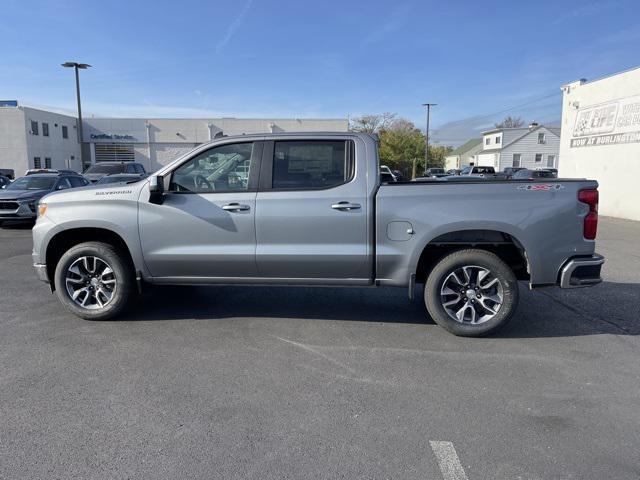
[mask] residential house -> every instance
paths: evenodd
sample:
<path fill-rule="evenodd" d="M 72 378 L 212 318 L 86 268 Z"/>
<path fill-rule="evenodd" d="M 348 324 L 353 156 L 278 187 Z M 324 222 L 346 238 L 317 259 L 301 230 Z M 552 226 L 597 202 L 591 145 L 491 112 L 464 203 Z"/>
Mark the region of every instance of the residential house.
<path fill-rule="evenodd" d="M 458 147 L 445 157 L 445 170 L 456 169 L 461 169 L 467 166 L 476 164 L 476 156 L 482 149 L 483 145 L 481 137 L 479 138 L 470 140 Z"/>
<path fill-rule="evenodd" d="M 498 128 L 483 132 L 482 151 L 478 153 L 476 165 L 483 166 L 492 166 L 498 171 L 502 171 L 507 167 L 523 167 L 534 170 L 545 168 L 557 168 L 559 159 L 560 135 L 560 128 L 532 123 L 529 127 L 515 128 Z"/>

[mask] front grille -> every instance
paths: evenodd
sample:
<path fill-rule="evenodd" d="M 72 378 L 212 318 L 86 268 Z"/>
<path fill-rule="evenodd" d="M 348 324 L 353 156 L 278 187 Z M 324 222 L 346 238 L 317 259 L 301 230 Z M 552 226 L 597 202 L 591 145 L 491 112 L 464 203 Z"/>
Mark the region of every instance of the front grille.
<path fill-rule="evenodd" d="M 9 201 L 11 202 L 4 201 L 0 201 L 0 210 L 14 210 L 18 209 L 19 205 L 17 202 L 15 202 Z"/>

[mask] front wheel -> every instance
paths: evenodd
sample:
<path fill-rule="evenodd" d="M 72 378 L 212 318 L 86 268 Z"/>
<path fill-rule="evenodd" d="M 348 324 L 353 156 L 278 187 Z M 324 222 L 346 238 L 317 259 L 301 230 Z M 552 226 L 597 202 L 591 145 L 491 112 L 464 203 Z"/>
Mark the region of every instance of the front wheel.
<path fill-rule="evenodd" d="M 488 251 L 476 249 L 466 249 L 454 252 L 441 259 L 435 266 L 429 275 L 425 284 L 424 297 L 427 310 L 436 323 L 455 335 L 471 337 L 476 337 L 489 334 L 504 326 L 512 317 L 518 302 L 518 286 L 516 277 L 510 267 L 496 255 Z"/>
<path fill-rule="evenodd" d="M 87 242 L 75 246 L 70 249 L 62 256 L 55 269 L 54 279 L 57 295 L 64 306 L 73 313 L 85 319 L 102 320 L 112 318 L 121 313 L 126 306 L 132 294 L 135 280 L 132 268 L 125 256 L 111 245 L 100 242 Z"/>

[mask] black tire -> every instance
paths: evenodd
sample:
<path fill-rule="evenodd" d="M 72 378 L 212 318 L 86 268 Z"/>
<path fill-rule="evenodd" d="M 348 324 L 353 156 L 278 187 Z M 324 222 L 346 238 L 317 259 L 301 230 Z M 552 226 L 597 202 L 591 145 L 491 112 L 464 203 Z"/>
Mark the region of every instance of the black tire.
<path fill-rule="evenodd" d="M 120 314 L 126 307 L 135 290 L 135 280 L 134 269 L 125 255 L 110 244 L 99 242 L 86 242 L 73 247 L 63 254 L 55 268 L 54 280 L 57 296 L 66 309 L 78 316 L 88 320 L 104 320 L 113 318 Z M 101 308 L 85 308 L 77 304 L 71 297 L 66 285 L 66 278 L 68 270 L 77 260 L 85 256 L 94 257 L 107 263 L 113 272 L 112 276 L 116 281 L 114 290 L 110 300 Z"/>
<path fill-rule="evenodd" d="M 507 324 L 512 317 L 517 307 L 519 295 L 517 280 L 511 268 L 495 254 L 484 250 L 476 249 L 464 249 L 452 253 L 442 258 L 435 266 L 428 276 L 424 291 L 424 301 L 429 314 L 436 323 L 454 335 L 469 337 L 478 337 L 490 334 Z M 501 287 L 502 302 L 496 310 L 496 303 L 477 300 L 466 295 L 473 295 L 474 285 L 490 282 L 471 281 L 468 286 L 462 286 L 459 292 L 460 303 L 456 303 L 451 307 L 452 315 L 456 313 L 453 309 L 468 302 L 473 302 L 473 306 L 466 308 L 474 308 L 479 314 L 466 309 L 462 313 L 462 320 L 456 320 L 447 311 L 441 298 L 441 290 L 448 278 L 452 282 L 450 275 L 454 272 L 460 272 L 463 266 L 472 267 L 469 271 L 474 272 L 473 266 L 491 271 L 492 278 L 497 278 Z M 490 312 L 481 307 L 486 303 L 497 312 L 491 317 L 481 323 L 472 324 L 466 320 L 468 310 L 468 317 L 479 315 L 490 317 Z M 456 296 L 452 294 L 446 297 L 447 302 L 451 299 L 455 300 Z M 461 281 L 465 283 L 466 279 L 462 276 Z M 457 284 L 453 282 L 446 285 Z"/>

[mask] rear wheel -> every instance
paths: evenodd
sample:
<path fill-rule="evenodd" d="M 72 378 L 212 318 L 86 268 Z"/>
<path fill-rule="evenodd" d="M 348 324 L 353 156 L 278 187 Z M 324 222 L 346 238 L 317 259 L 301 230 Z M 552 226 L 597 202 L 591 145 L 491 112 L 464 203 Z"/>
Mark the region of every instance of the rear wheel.
<path fill-rule="evenodd" d="M 56 267 L 54 278 L 57 295 L 64 306 L 73 313 L 85 319 L 102 320 L 112 318 L 122 312 L 132 295 L 135 280 L 132 267 L 123 255 L 111 245 L 100 242 L 88 242 L 74 246 L 62 256 Z"/>
<path fill-rule="evenodd" d="M 424 297 L 427 310 L 435 322 L 455 335 L 474 337 L 486 335 L 504 326 L 512 317 L 518 302 L 518 289 L 517 280 L 511 268 L 495 254 L 484 250 L 474 249 L 467 249 L 454 252 L 441 259 L 432 270 L 425 285 Z"/>

